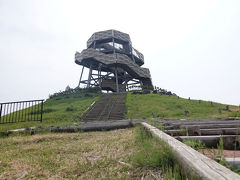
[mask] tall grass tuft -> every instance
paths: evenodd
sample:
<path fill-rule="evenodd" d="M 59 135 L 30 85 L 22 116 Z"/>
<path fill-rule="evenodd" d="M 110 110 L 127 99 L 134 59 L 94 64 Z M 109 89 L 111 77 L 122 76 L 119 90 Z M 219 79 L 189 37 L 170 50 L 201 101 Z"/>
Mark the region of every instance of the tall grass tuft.
<path fill-rule="evenodd" d="M 133 164 L 138 167 L 157 169 L 161 169 L 162 174 L 163 172 L 164 179 L 176 179 L 181 180 L 186 179 L 187 176 L 181 168 L 177 162 L 175 158 L 172 150 L 167 143 L 156 138 L 152 136 L 152 135 L 149 131 L 145 130 L 142 126 L 138 126 L 137 128 L 136 126 L 136 144 L 138 149 L 136 151 L 132 159 Z"/>
<path fill-rule="evenodd" d="M 142 166 L 151 167 L 153 168 L 158 167 L 173 166 L 173 162 L 174 163 L 172 150 L 170 148 L 166 143 L 156 140 L 152 137 L 151 133 L 146 131 L 141 127 L 137 127 L 136 130 L 137 131 L 136 142 L 139 148 L 139 150 L 136 154 L 134 158 L 134 161 L 137 165 Z"/>

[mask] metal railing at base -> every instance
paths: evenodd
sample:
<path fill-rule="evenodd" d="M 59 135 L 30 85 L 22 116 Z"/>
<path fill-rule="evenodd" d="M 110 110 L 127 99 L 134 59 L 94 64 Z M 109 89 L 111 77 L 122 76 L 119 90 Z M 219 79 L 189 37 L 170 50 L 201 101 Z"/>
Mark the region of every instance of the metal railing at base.
<path fill-rule="evenodd" d="M 28 101 L 24 101 L 12 102 L 0 103 L 0 124 L 15 123 L 19 122 L 38 121 L 42 122 L 43 106 L 43 101 L 45 100 L 32 100 Z"/>

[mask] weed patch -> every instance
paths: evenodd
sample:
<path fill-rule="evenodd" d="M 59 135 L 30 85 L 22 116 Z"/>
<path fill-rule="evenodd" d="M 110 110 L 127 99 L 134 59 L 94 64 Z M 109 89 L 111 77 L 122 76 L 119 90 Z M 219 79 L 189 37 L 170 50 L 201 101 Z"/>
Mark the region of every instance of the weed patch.
<path fill-rule="evenodd" d="M 168 144 L 152 136 L 152 134 L 144 129 L 144 128 L 140 126 L 136 128 L 136 144 L 138 148 L 136 151 L 135 155 L 133 156 L 132 160 L 135 166 L 153 169 L 161 169 L 162 173 L 163 173 L 164 179 L 186 179 L 187 176 L 185 175 L 175 159 L 172 149 L 170 148 Z"/>
<path fill-rule="evenodd" d="M 199 151 L 204 148 L 205 148 L 204 142 L 203 144 L 201 140 L 187 139 L 188 140 L 184 140 L 183 143 L 198 151 Z"/>
<path fill-rule="evenodd" d="M 66 108 L 67 113 L 69 111 L 74 111 L 76 109 L 72 106 L 70 106 Z"/>

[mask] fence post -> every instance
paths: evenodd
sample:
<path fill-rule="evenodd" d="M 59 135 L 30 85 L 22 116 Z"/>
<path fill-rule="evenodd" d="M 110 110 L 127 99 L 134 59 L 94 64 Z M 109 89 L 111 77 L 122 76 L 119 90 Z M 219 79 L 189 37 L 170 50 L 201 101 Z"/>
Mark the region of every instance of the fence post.
<path fill-rule="evenodd" d="M 2 104 L 0 104 L 0 124 L 1 122 L 2 110 Z"/>
<path fill-rule="evenodd" d="M 43 107 L 43 99 L 41 102 L 41 117 L 40 121 L 42 124 L 42 119 Z"/>

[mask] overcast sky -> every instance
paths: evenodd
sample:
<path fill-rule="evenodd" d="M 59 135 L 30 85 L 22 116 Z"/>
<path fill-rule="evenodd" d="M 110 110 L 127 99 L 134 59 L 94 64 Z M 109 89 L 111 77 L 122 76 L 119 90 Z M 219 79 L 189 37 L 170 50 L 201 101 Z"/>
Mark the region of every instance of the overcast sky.
<path fill-rule="evenodd" d="M 129 34 L 134 47 L 145 55 L 145 67 L 149 67 L 154 85 L 170 90 L 182 97 L 215 101 L 223 103 L 240 105 L 240 1 L 223 0 L 179 1 L 151 0 L 145 1 L 135 0 L 98 0 L 94 1 L 88 0 L 83 1 L 77 0 L 0 0 L 0 102 L 20 100 L 39 99 L 45 99 L 51 94 L 60 90 L 64 90 L 67 85 L 73 88 L 77 86 L 81 70 L 80 66 L 74 63 L 74 55 L 76 51 L 81 52 L 86 46 L 86 41 L 94 32 L 111 29 L 115 29 Z"/>

